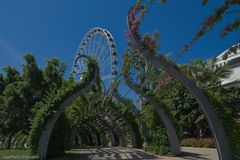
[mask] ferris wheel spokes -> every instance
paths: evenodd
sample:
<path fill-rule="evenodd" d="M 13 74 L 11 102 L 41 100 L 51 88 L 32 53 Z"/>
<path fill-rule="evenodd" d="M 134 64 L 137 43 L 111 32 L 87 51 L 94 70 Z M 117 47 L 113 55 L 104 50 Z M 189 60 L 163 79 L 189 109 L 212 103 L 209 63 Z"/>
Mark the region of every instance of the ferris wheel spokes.
<path fill-rule="evenodd" d="M 113 38 L 111 34 L 105 29 L 100 28 L 96 27 L 96 28 L 91 29 L 85 36 L 81 42 L 77 51 L 77 53 L 74 60 L 73 69 L 72 69 L 75 76 L 76 77 L 80 77 L 78 76 L 86 70 L 86 63 L 83 59 L 79 59 L 80 55 L 87 55 L 96 57 L 97 61 L 98 61 L 100 69 L 100 77 L 104 82 L 105 86 L 109 88 L 114 80 L 118 74 L 118 69 L 117 54 L 115 50 L 115 43 Z"/>

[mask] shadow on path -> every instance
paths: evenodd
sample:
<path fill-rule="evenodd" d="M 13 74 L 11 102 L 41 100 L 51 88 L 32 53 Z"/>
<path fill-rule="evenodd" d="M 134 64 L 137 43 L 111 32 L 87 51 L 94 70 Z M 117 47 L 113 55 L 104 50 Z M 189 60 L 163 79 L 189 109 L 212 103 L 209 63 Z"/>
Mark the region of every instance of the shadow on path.
<path fill-rule="evenodd" d="M 155 155 L 148 153 L 141 149 L 125 148 L 119 147 L 116 147 L 112 148 L 96 148 L 74 149 L 70 150 L 72 151 L 67 151 L 65 156 L 60 158 L 50 159 L 53 160 L 129 160 L 127 159 L 136 160 L 188 160 L 218 160 L 217 150 L 215 149 L 206 148 L 202 148 L 182 147 L 181 149 L 182 155 L 178 157 L 165 156 L 161 156 Z"/>
<path fill-rule="evenodd" d="M 73 150 L 77 152 L 78 152 L 80 160 L 95 160 L 93 159 L 102 160 L 115 160 L 113 159 L 120 160 L 124 160 L 131 159 L 135 160 L 152 159 L 159 159 L 159 157 L 149 154 L 143 151 L 137 150 L 130 148 L 93 148 L 89 149 L 85 149 Z"/>

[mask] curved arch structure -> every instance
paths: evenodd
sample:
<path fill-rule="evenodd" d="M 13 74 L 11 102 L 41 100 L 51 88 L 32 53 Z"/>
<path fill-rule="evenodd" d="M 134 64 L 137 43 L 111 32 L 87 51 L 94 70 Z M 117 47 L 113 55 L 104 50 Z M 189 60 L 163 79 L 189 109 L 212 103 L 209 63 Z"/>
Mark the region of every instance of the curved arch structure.
<path fill-rule="evenodd" d="M 126 125 L 128 129 L 128 131 L 131 137 L 132 145 L 133 148 L 137 148 L 138 144 L 137 146 L 137 141 L 136 134 L 135 130 L 134 130 L 132 125 L 127 120 L 124 116 L 120 115 L 122 119 Z M 109 106 L 112 110 L 117 111 L 117 107 L 113 104 L 109 104 Z"/>
<path fill-rule="evenodd" d="M 128 107 L 132 112 L 134 116 L 138 116 L 138 112 L 136 108 L 133 104 L 131 104 L 124 98 L 118 93 L 117 89 L 113 89 L 112 94 L 114 97 L 115 98 L 124 105 Z"/>
<path fill-rule="evenodd" d="M 46 127 L 42 132 L 42 134 L 39 141 L 38 147 L 38 151 L 40 160 L 45 160 L 47 159 L 47 155 L 48 145 L 52 131 L 58 119 L 66 107 L 75 99 L 79 96 L 89 91 L 94 84 L 95 84 L 98 74 L 98 70 L 97 68 L 93 68 L 94 72 L 94 76 L 89 81 L 89 83 L 82 88 L 73 93 L 73 94 L 64 100 L 61 104 L 58 109 L 51 117 L 48 121 L 46 125 Z M 89 59 L 89 57 L 82 55 L 81 54 L 81 58 L 85 58 Z"/>
<path fill-rule="evenodd" d="M 227 134 L 214 110 L 212 106 L 207 98 L 197 86 L 196 83 L 195 83 L 178 70 L 177 71 L 177 66 L 176 66 L 172 64 L 167 61 L 162 57 L 156 57 L 155 53 L 151 53 L 150 51 L 145 48 L 140 40 L 139 35 L 137 32 L 137 28 L 132 28 L 132 24 L 130 20 L 132 15 L 131 14 L 137 13 L 133 9 L 133 8 L 129 11 L 128 18 L 128 23 L 130 34 L 130 38 L 133 43 L 133 47 L 138 50 L 140 55 L 150 63 L 155 66 L 160 68 L 180 81 L 190 93 L 194 96 L 203 112 L 207 120 L 212 132 L 218 152 L 219 158 L 222 160 L 229 160 L 233 159 L 233 157 Z M 136 10 L 142 10 L 143 7 L 140 7 L 140 8 Z"/>
<path fill-rule="evenodd" d="M 95 121 L 88 125 L 86 125 L 87 128 L 91 128 L 92 126 L 97 130 L 99 130 L 99 132 L 101 135 L 101 136 L 100 140 L 104 141 L 105 139 L 105 138 L 101 133 L 109 132 L 109 134 L 111 139 L 111 143 L 112 147 L 116 146 L 116 139 L 117 139 L 114 134 L 114 127 L 117 131 L 117 133 L 121 133 L 121 127 L 120 129 L 119 124 L 116 123 L 115 120 L 112 120 L 112 116 L 102 111 L 100 115 L 99 116 L 99 120 L 101 121 L 100 124 L 96 121 Z M 106 118 L 109 120 L 111 120 L 111 123 L 106 120 Z"/>
<path fill-rule="evenodd" d="M 149 101 L 149 102 L 154 108 L 158 113 L 161 118 L 162 121 L 166 130 L 169 141 L 169 142 L 171 149 L 172 154 L 177 155 L 181 155 L 179 142 L 178 138 L 177 133 L 172 122 L 169 118 L 163 107 L 152 97 L 148 95 L 144 92 L 142 91 L 138 85 L 132 83 L 128 75 L 123 74 L 124 79 L 127 86 L 133 90 L 138 94 L 141 95 Z"/>
<path fill-rule="evenodd" d="M 124 139 L 123 132 L 121 128 L 121 126 L 120 128 L 118 123 L 117 125 L 117 122 L 107 113 L 102 111 L 102 115 L 107 117 L 107 118 L 111 120 L 112 124 L 112 128 L 110 128 L 110 132 L 111 130 L 110 134 L 112 143 L 112 146 L 116 146 L 116 138 L 114 134 L 113 129 L 114 129 L 113 126 L 115 126 L 115 128 L 116 128 L 118 132 L 117 133 L 119 137 L 120 144 L 118 144 L 122 147 L 124 147 Z"/>
<path fill-rule="evenodd" d="M 147 143 L 146 139 L 145 134 L 147 131 L 147 129 L 144 123 L 139 116 L 139 115 L 138 111 L 133 103 L 131 103 L 121 96 L 117 90 L 118 89 L 113 89 L 112 94 L 119 102 L 126 106 L 130 109 L 134 116 L 136 116 L 136 117 L 139 122 L 138 126 L 141 131 L 142 138 L 145 144 L 146 143 Z"/>

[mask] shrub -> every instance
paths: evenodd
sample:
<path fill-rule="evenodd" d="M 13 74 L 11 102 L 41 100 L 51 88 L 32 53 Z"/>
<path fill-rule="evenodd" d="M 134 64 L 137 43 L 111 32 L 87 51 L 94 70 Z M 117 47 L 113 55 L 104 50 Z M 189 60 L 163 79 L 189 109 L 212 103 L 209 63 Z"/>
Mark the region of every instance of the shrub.
<path fill-rule="evenodd" d="M 199 138 L 201 139 L 194 138 L 191 138 L 187 139 L 183 139 L 181 142 L 181 146 L 194 147 L 209 148 L 214 148 L 215 146 L 214 147 L 214 142 L 212 138 Z"/>
<path fill-rule="evenodd" d="M 235 159 L 240 159 L 236 157 L 240 157 L 240 124 L 237 123 L 232 116 L 231 111 L 224 103 L 226 99 L 226 97 L 225 97 L 217 91 L 213 92 L 207 92 L 213 105 L 215 111 L 219 117 L 220 120 L 227 133 L 229 140 Z"/>
<path fill-rule="evenodd" d="M 169 153 L 170 149 L 168 146 L 153 144 L 151 144 L 149 145 L 145 148 L 146 153 L 147 152 L 151 152 L 155 154 L 165 155 L 165 154 Z"/>

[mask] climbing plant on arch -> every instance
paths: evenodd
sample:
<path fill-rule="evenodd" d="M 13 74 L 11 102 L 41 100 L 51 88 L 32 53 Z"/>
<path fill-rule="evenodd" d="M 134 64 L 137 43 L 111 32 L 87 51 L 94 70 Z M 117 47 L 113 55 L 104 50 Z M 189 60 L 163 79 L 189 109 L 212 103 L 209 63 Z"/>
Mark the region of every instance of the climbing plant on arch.
<path fill-rule="evenodd" d="M 57 91 L 49 94 L 49 95 L 45 100 L 40 103 L 36 104 L 38 108 L 40 108 L 32 121 L 31 125 L 32 123 L 30 134 L 30 144 L 31 150 L 39 155 L 41 160 L 45 160 L 48 156 L 49 151 L 54 150 L 54 146 L 50 146 L 49 143 L 51 140 L 51 136 L 57 122 L 60 116 L 63 112 L 65 108 L 69 106 L 78 96 L 85 97 L 89 91 L 89 93 L 96 94 L 96 89 L 95 85 L 98 84 L 99 86 L 98 66 L 94 59 L 87 56 L 83 56 L 80 58 L 87 58 L 88 62 L 88 69 L 79 83 L 75 83 L 67 82 Z M 105 117 L 107 116 L 116 122 L 114 128 L 110 124 L 110 126 L 105 122 L 99 114 L 93 114 L 89 113 L 89 116 L 86 112 L 85 118 L 77 125 L 81 125 L 80 130 L 88 132 L 94 136 L 88 138 L 91 138 L 91 144 L 93 139 L 95 141 L 95 145 L 99 145 L 100 141 L 104 141 L 103 133 L 107 128 L 107 130 L 117 128 L 120 132 L 122 128 L 126 128 L 127 132 L 130 136 L 132 143 L 132 147 L 141 147 L 142 143 L 138 125 L 135 120 L 135 118 L 132 114 L 128 109 L 114 103 L 110 97 L 109 101 L 104 101 L 97 104 L 93 104 L 86 103 L 87 107 L 92 107 L 95 105 L 97 105 L 98 109 Z M 112 145 L 115 145 L 116 139 L 117 137 L 111 132 L 109 132 L 112 139 Z M 117 133 L 120 141 L 120 145 L 124 144 L 123 141 L 125 137 L 119 133 Z M 64 151 L 64 148 L 55 148 L 56 149 Z M 96 87 L 101 91 L 100 87 Z"/>
<path fill-rule="evenodd" d="M 127 112 L 122 112 L 123 107 L 116 104 L 117 105 L 112 105 L 108 104 L 112 101 L 111 99 L 107 100 L 102 96 L 104 95 L 98 95 L 98 97 L 95 97 L 96 92 L 90 92 L 89 95 L 85 94 L 85 96 L 83 96 L 79 97 L 75 102 L 74 100 L 73 106 L 68 108 L 69 110 L 69 114 L 70 120 L 74 122 L 73 125 L 74 128 L 84 128 L 84 129 L 89 131 L 94 130 L 100 134 L 104 133 L 102 132 L 108 132 L 110 128 L 114 133 L 115 134 L 110 134 L 112 140 L 111 144 L 113 144 L 111 146 L 119 145 L 124 147 L 126 143 L 125 138 L 122 134 L 123 130 L 128 132 L 131 136 L 131 143 L 133 147 L 137 146 L 136 143 L 136 139 L 139 140 L 136 137 L 137 130 L 135 130 L 134 125 L 128 118 L 127 114 L 124 114 Z M 94 99 L 91 98 L 92 95 Z M 98 101 L 99 98 L 99 103 Z M 95 102 L 93 103 L 90 102 Z"/>
<path fill-rule="evenodd" d="M 180 149 L 179 142 L 176 130 L 171 118 L 170 120 L 170 117 L 171 115 L 166 111 L 166 107 L 164 107 L 152 96 L 147 93 L 149 91 L 145 90 L 143 91 L 140 86 L 141 85 L 134 84 L 132 79 L 129 74 L 129 71 L 132 64 L 134 64 L 134 61 L 136 61 L 136 59 L 134 59 L 134 56 L 125 56 L 124 63 L 123 72 L 123 76 L 126 84 L 133 90 L 138 94 L 147 99 L 147 100 L 151 105 L 156 110 L 160 117 L 166 130 L 166 131 L 171 149 L 171 153 L 174 155 L 180 155 Z"/>
<path fill-rule="evenodd" d="M 142 146 L 142 139 L 139 127 L 139 125 L 136 120 L 136 118 L 132 113 L 131 111 L 128 107 L 112 101 L 112 97 L 110 96 L 108 96 L 105 101 L 104 107 L 105 105 L 106 111 L 110 114 L 120 118 L 117 120 L 121 119 L 121 120 L 127 128 L 129 134 L 131 138 L 131 144 L 133 148 L 141 148 Z"/>
<path fill-rule="evenodd" d="M 32 152 L 38 152 L 41 160 L 45 160 L 47 157 L 48 146 L 51 134 L 54 127 L 58 119 L 66 107 L 77 97 L 89 91 L 95 84 L 98 77 L 98 66 L 96 62 L 92 58 L 82 55 L 81 54 L 81 58 L 87 58 L 88 62 L 88 69 L 79 83 L 67 83 L 55 93 L 51 94 L 42 102 L 37 104 L 40 109 L 39 110 L 34 118 L 31 123 L 31 129 L 29 137 L 30 145 Z"/>
<path fill-rule="evenodd" d="M 127 99 L 120 95 L 119 91 L 118 93 L 118 87 L 120 82 L 121 81 L 117 80 L 113 83 L 112 88 L 112 94 L 115 99 L 123 105 L 127 107 L 129 111 L 130 113 L 131 111 L 131 117 L 135 117 L 136 121 L 138 125 L 138 127 L 141 132 L 141 139 L 139 136 L 139 141 L 144 141 L 140 143 L 139 143 L 138 148 L 142 148 L 142 143 L 147 143 L 146 140 L 146 135 L 147 129 L 144 122 L 142 120 L 139 113 L 141 112 L 137 110 L 136 106 L 132 103 L 130 99 Z"/>
<path fill-rule="evenodd" d="M 195 83 L 178 70 L 178 66 L 173 63 L 165 58 L 164 56 L 156 54 L 156 40 L 152 37 L 143 37 L 139 34 L 138 30 L 141 21 L 144 15 L 146 8 L 138 5 L 138 6 L 131 8 L 128 15 L 128 21 L 129 29 L 127 32 L 128 38 L 128 44 L 132 54 L 140 57 L 144 59 L 148 63 L 160 68 L 181 82 L 184 87 L 194 96 L 200 107 L 204 113 L 207 120 L 211 129 L 213 135 L 220 159 L 233 159 L 233 155 L 232 150 L 237 154 L 239 154 L 239 150 L 240 148 L 238 144 L 234 144 L 234 139 L 230 139 L 232 145 L 230 145 L 229 138 L 232 138 L 230 131 L 228 131 L 229 135 L 228 136 L 225 129 L 226 125 L 223 128 L 223 125 L 220 120 L 214 109 L 208 99 L 197 86 Z M 232 130 L 232 132 L 240 132 L 238 131 Z M 222 115 L 221 118 L 225 118 Z"/>

